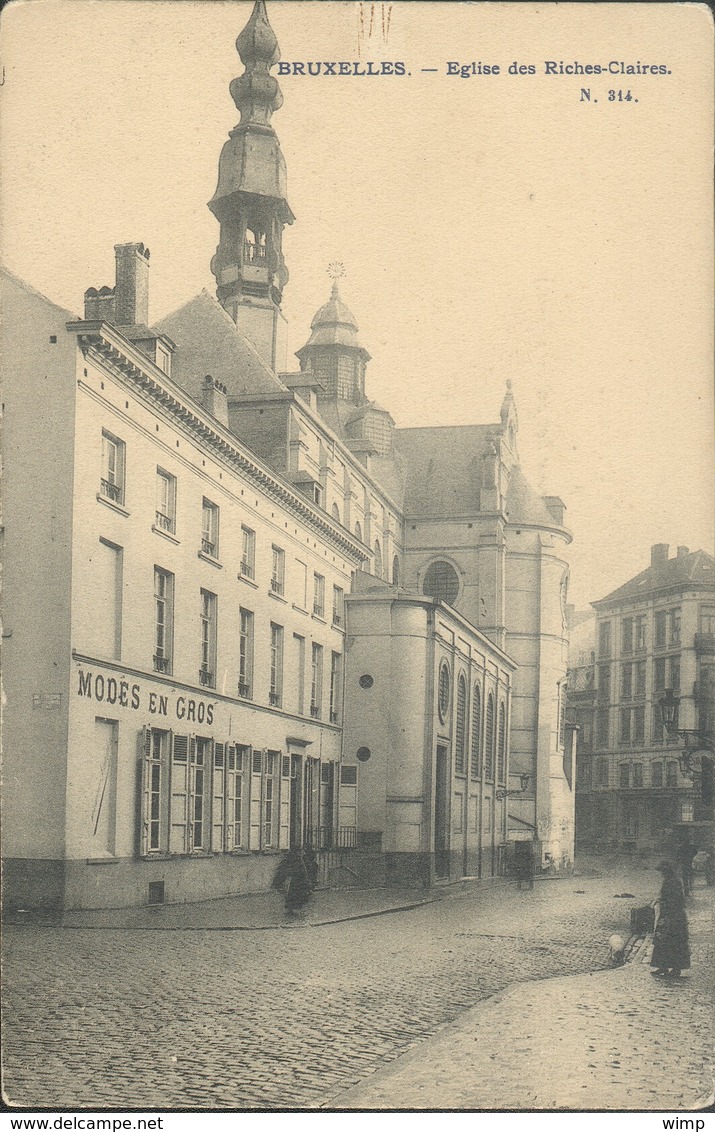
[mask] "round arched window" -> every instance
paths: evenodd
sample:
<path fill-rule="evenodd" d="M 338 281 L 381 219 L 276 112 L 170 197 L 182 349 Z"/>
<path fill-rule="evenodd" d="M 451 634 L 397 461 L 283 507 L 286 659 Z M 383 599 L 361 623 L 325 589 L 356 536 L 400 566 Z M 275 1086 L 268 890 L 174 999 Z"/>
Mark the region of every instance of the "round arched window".
<path fill-rule="evenodd" d="M 449 667 L 447 663 L 443 662 L 439 670 L 438 689 L 438 710 L 440 721 L 444 723 L 449 710 L 451 690 L 451 676 Z"/>
<path fill-rule="evenodd" d="M 459 581 L 457 573 L 450 563 L 442 560 L 434 562 L 430 565 L 424 577 L 423 584 L 423 593 L 429 596 L 440 599 L 451 605 L 455 603 L 459 593 Z"/>

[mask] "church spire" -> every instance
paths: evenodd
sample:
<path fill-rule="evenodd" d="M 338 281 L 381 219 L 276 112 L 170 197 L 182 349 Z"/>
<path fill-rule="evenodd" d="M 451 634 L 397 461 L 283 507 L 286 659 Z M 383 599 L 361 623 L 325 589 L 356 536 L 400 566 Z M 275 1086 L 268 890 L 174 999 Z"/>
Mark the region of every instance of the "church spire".
<path fill-rule="evenodd" d="M 280 307 L 288 273 L 282 253 L 282 229 L 295 219 L 286 199 L 287 181 L 285 161 L 270 118 L 283 102 L 279 84 L 269 71 L 280 58 L 278 43 L 267 16 L 264 0 L 256 0 L 250 19 L 236 41 L 236 48 L 246 71 L 230 83 L 230 93 L 241 115 L 240 123 L 230 132 L 220 157 L 218 185 L 209 207 L 220 223 L 220 241 L 210 266 L 217 282 L 217 298 L 270 367 L 279 372 L 286 368 L 285 323 Z"/>

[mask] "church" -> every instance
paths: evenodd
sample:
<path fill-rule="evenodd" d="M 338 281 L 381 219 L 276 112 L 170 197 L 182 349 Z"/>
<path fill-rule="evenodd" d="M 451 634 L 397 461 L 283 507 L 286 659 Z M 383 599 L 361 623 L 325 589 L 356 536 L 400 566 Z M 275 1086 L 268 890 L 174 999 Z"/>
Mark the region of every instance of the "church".
<path fill-rule="evenodd" d="M 117 245 L 115 284 L 88 287 L 81 319 L 6 272 L 3 277 L 5 390 L 4 781 L 4 896 L 9 908 L 80 909 L 180 902 L 269 889 L 282 853 L 298 844 L 316 849 L 324 883 L 421 885 L 504 875 L 519 841 L 534 841 L 541 868 L 568 868 L 574 849 L 574 735 L 565 722 L 568 573 L 563 501 L 530 488 L 519 463 L 517 410 L 510 380 L 488 423 L 401 429 L 370 392 L 369 354 L 336 279 L 291 365 L 286 355 L 284 229 L 295 221 L 288 199 L 286 165 L 272 120 L 283 99 L 273 70 L 281 55 L 262 0 L 258 0 L 236 46 L 245 71 L 229 87 L 241 119 L 222 148 L 211 210 L 219 225 L 218 245 L 211 263 L 217 295 L 203 292 L 152 327 L 148 323 L 150 252 L 142 242 Z"/>

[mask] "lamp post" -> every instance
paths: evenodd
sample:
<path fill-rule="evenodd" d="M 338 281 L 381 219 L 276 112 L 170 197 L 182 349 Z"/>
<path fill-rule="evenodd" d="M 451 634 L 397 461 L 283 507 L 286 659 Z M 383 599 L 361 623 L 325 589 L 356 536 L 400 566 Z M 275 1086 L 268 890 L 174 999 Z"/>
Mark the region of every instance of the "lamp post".
<path fill-rule="evenodd" d="M 663 724 L 668 735 L 685 739 L 685 748 L 679 754 L 679 761 L 682 772 L 690 778 L 702 771 L 703 752 L 707 752 L 711 757 L 715 750 L 714 734 L 710 731 L 697 729 L 684 729 L 678 727 L 678 709 L 681 697 L 676 696 L 672 688 L 668 688 L 659 700 Z"/>
<path fill-rule="evenodd" d="M 496 791 L 495 798 L 500 801 L 510 796 L 524 793 L 528 787 L 530 781 L 531 775 L 528 771 L 520 775 L 520 787 L 517 789 L 506 790 L 508 789 L 500 789 Z"/>

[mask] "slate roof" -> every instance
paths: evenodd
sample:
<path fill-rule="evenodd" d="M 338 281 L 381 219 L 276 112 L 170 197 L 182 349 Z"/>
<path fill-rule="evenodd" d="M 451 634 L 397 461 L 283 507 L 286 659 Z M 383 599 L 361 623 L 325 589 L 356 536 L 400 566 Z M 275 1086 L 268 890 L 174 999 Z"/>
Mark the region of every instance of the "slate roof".
<path fill-rule="evenodd" d="M 209 374 L 223 383 L 227 388 L 229 397 L 234 396 L 273 393 L 286 388 L 214 297 L 204 290 L 181 307 L 158 322 L 154 330 L 170 337 L 177 346 L 172 358 L 172 376 L 191 396 L 200 401 L 204 375 Z"/>
<path fill-rule="evenodd" d="M 605 597 L 592 603 L 594 607 L 622 599 L 636 599 L 652 592 L 677 587 L 684 589 L 691 585 L 715 587 L 715 558 L 704 551 L 698 550 L 679 557 L 674 557 L 650 566 Z"/>

